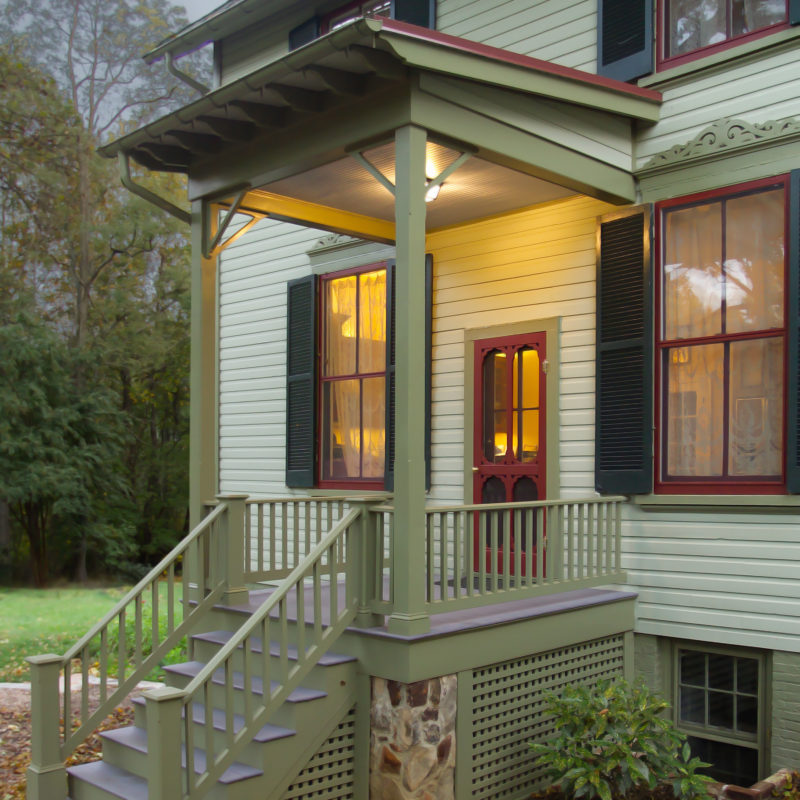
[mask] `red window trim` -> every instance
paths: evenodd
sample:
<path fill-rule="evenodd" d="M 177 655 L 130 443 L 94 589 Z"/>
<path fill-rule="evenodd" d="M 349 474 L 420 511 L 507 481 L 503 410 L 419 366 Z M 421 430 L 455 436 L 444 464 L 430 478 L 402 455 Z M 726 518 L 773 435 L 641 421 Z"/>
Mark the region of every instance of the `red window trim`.
<path fill-rule="evenodd" d="M 656 71 L 662 71 L 734 47 L 738 45 L 790 27 L 789 18 L 789 0 L 785 0 L 785 19 L 781 22 L 743 34 L 732 36 L 721 42 L 704 46 L 692 51 L 673 56 L 667 56 L 667 42 L 669 34 L 669 26 L 667 17 L 669 0 L 658 0 L 657 23 L 658 32 L 657 43 Z"/>
<path fill-rule="evenodd" d="M 662 340 L 662 295 L 664 252 L 663 219 L 665 210 L 700 205 L 719 198 L 733 198 L 771 187 L 776 188 L 782 187 L 784 194 L 784 316 L 782 329 L 775 329 L 774 337 L 781 337 L 784 343 L 783 366 L 783 406 L 782 439 L 785 448 L 787 440 L 788 367 L 788 312 L 790 299 L 788 292 L 788 247 L 790 231 L 789 208 L 789 174 L 775 176 L 659 202 L 655 206 L 656 273 L 654 297 L 655 313 L 654 340 L 654 421 L 654 493 L 659 494 L 712 495 L 741 494 L 777 495 L 786 494 L 786 477 L 785 450 L 779 479 L 761 479 L 728 477 L 723 480 L 705 477 L 662 478 L 664 471 L 664 426 L 662 416 L 666 383 L 663 355 L 677 340 Z M 714 337 L 715 342 L 773 338 L 770 334 L 761 331 L 756 333 L 728 334 Z M 707 341 L 706 336 L 695 339 L 680 340 L 682 344 L 690 345 Z"/>
<path fill-rule="evenodd" d="M 329 280 L 361 274 L 387 268 L 389 262 L 381 261 L 348 269 L 321 274 L 318 278 L 320 286 L 317 302 L 317 352 L 318 356 L 317 385 L 317 424 L 315 434 L 317 438 L 318 463 L 316 467 L 316 487 L 324 489 L 384 490 L 385 481 L 371 478 L 350 479 L 345 481 L 322 478 L 323 462 L 323 444 L 322 440 L 323 424 L 323 387 L 325 383 L 357 376 L 339 376 L 326 380 L 322 378 L 323 339 L 324 283 Z M 359 379 L 386 375 L 386 369 L 381 373 L 357 374 Z"/>

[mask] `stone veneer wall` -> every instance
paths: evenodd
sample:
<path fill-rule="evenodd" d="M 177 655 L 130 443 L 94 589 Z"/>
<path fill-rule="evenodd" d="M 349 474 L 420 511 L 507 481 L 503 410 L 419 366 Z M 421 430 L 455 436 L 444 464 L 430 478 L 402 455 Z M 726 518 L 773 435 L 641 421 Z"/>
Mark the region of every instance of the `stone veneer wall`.
<path fill-rule="evenodd" d="M 454 800 L 455 728 L 457 705 L 457 675 L 448 675 L 406 685 L 380 678 L 372 678 L 370 753 L 370 800 Z"/>

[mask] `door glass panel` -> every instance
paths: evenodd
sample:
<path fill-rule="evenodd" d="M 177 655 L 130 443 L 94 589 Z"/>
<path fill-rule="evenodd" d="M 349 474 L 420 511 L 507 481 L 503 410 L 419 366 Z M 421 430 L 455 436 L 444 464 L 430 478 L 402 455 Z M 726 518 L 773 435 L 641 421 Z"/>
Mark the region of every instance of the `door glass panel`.
<path fill-rule="evenodd" d="M 528 347 L 515 352 L 512 371 L 513 377 L 514 416 L 513 421 L 513 450 L 515 458 L 523 463 L 535 462 L 539 447 L 539 352 Z"/>
<path fill-rule="evenodd" d="M 506 356 L 503 352 L 493 351 L 486 356 L 483 365 L 483 400 L 484 418 L 483 423 L 484 445 L 484 456 L 487 461 L 494 463 L 502 461 L 507 451 L 507 431 L 508 427 L 507 410 L 508 404 L 507 385 Z"/>

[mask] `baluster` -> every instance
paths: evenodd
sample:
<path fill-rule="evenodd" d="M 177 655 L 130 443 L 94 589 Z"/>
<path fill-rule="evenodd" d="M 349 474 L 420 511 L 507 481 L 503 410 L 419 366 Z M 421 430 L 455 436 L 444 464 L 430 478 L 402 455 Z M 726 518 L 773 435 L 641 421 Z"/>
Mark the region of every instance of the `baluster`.
<path fill-rule="evenodd" d="M 328 548 L 327 553 L 329 561 L 329 565 L 330 585 L 329 589 L 330 595 L 330 627 L 334 626 L 338 619 L 338 576 L 336 564 L 336 560 L 335 543 Z"/>
<path fill-rule="evenodd" d="M 587 542 L 586 540 L 587 551 L 586 576 L 591 577 L 595 574 L 594 553 L 594 540 L 595 532 L 594 528 L 595 522 L 595 508 L 593 504 L 587 504 Z"/>
<path fill-rule="evenodd" d="M 453 512 L 449 515 L 452 516 L 453 544 L 453 590 L 452 594 L 453 598 L 457 600 L 461 594 L 461 561 L 462 555 L 461 540 L 461 515 L 457 512 Z"/>
<path fill-rule="evenodd" d="M 212 695 L 213 689 L 213 684 L 210 676 L 204 684 L 203 688 L 204 716 L 204 747 L 206 754 L 206 772 L 209 768 L 213 759 L 214 747 L 213 743 L 214 737 L 213 712 L 214 708 Z"/>
<path fill-rule="evenodd" d="M 304 576 L 295 584 L 296 604 L 296 639 L 298 666 L 305 655 L 305 608 L 304 585 Z"/>
<path fill-rule="evenodd" d="M 512 543 L 511 516 L 509 510 L 503 510 L 497 514 L 502 519 L 503 541 L 503 561 L 502 568 L 503 572 L 502 587 L 502 591 L 508 591 L 510 580 L 510 555 Z"/>
<path fill-rule="evenodd" d="M 475 512 L 467 511 L 464 516 L 466 569 L 466 593 L 468 597 L 472 597 L 475 592 L 475 565 L 474 561 L 475 553 L 475 543 L 474 530 Z"/>
<path fill-rule="evenodd" d="M 159 581 L 157 577 L 151 584 L 151 596 L 152 618 L 151 632 L 152 640 L 152 650 L 155 650 L 160 641 L 159 622 Z"/>
<path fill-rule="evenodd" d="M 174 562 L 170 562 L 167 571 L 167 631 L 171 634 L 175 627 L 175 619 L 174 610 L 175 596 L 174 585 L 175 573 Z"/>
<path fill-rule="evenodd" d="M 567 542 L 567 555 L 568 559 L 567 572 L 567 577 L 570 581 L 575 578 L 575 561 L 574 536 L 574 523 L 575 511 L 574 504 L 569 504 L 564 508 L 567 515 L 567 526 L 566 530 Z"/>
<path fill-rule="evenodd" d="M 427 601 L 430 603 L 434 602 L 435 596 L 435 591 L 434 568 L 435 560 L 433 534 L 432 518 L 432 514 L 426 514 L 426 560 L 427 582 Z"/>
<path fill-rule="evenodd" d="M 71 675 L 72 663 L 70 659 L 64 666 L 63 671 L 63 701 L 64 739 L 65 741 L 68 737 L 71 729 L 72 713 L 71 680 Z"/>
<path fill-rule="evenodd" d="M 195 741 L 195 724 L 194 719 L 196 704 L 190 703 L 186 705 L 184 712 L 184 740 L 186 764 L 185 773 L 185 777 L 186 795 L 190 792 L 193 777 L 195 773 L 194 761 Z"/>
<path fill-rule="evenodd" d="M 440 583 L 440 601 L 445 602 L 448 598 L 448 588 L 450 571 L 448 563 L 449 546 L 447 522 L 445 513 L 439 513 L 438 516 L 440 551 L 439 555 Z"/>
<path fill-rule="evenodd" d="M 108 626 L 102 628 L 100 635 L 99 669 L 100 675 L 100 696 L 101 702 L 105 702 L 108 696 L 107 687 L 108 651 Z"/>
<path fill-rule="evenodd" d="M 312 545 L 311 544 L 312 525 L 311 514 L 311 502 L 306 500 L 303 504 L 304 538 L 305 540 L 305 549 L 302 554 L 302 558 L 297 561 L 299 562 L 303 558 L 310 553 Z"/>
<path fill-rule="evenodd" d="M 270 557 L 268 570 L 273 572 L 276 568 L 276 539 L 277 535 L 276 524 L 276 508 L 277 504 L 273 503 L 269 503 L 269 549 Z"/>
<path fill-rule="evenodd" d="M 541 587 L 544 577 L 544 568 L 546 556 L 545 549 L 544 515 L 543 508 L 540 506 L 535 509 L 536 549 L 536 585 Z"/>
<path fill-rule="evenodd" d="M 242 669 L 243 677 L 243 683 L 245 688 L 244 695 L 244 711 L 245 723 L 249 724 L 253 717 L 253 711 L 254 701 L 252 688 L 253 684 L 252 665 L 252 660 L 254 656 L 252 650 L 253 637 L 249 636 L 242 642 L 242 649 L 243 665 Z"/>
<path fill-rule="evenodd" d="M 272 669 L 271 641 L 270 626 L 270 618 L 268 614 L 264 616 L 261 622 L 262 658 L 262 667 L 261 671 L 262 679 L 262 701 L 265 708 L 269 704 Z"/>
<path fill-rule="evenodd" d="M 294 501 L 292 510 L 293 512 L 293 551 L 294 558 L 292 564 L 294 568 L 301 562 L 300 533 L 300 503 Z"/>
<path fill-rule="evenodd" d="M 523 540 L 524 534 L 524 526 L 522 525 L 523 511 L 520 509 L 515 509 L 513 513 L 514 549 L 515 554 L 513 575 L 514 579 L 513 584 L 514 589 L 522 586 L 522 553 L 524 549 L 524 544 Z M 512 589 L 511 585 L 509 585 L 508 589 Z"/>
<path fill-rule="evenodd" d="M 585 577 L 584 561 L 585 563 L 584 554 L 586 542 L 585 539 L 586 534 L 585 527 L 585 505 L 582 503 L 577 503 L 577 541 L 578 563 L 578 572 L 577 576 L 580 580 Z"/>
<path fill-rule="evenodd" d="M 289 562 L 288 551 L 288 512 L 289 504 L 284 502 L 280 504 L 281 506 L 282 537 L 281 560 L 281 570 L 285 570 L 288 569 Z"/>
<path fill-rule="evenodd" d="M 614 507 L 615 543 L 615 568 L 616 572 L 621 572 L 621 558 L 622 554 L 621 533 L 621 504 L 618 500 L 613 502 Z"/>
<path fill-rule="evenodd" d="M 279 613 L 280 635 L 279 645 L 280 671 L 280 683 L 285 685 L 288 679 L 288 626 L 287 603 L 286 596 L 279 601 Z"/>
<path fill-rule="evenodd" d="M 491 586 L 491 591 L 497 594 L 499 586 L 499 549 L 500 543 L 499 539 L 500 535 L 499 514 L 492 510 L 489 514 L 491 522 L 491 541 L 490 554 L 491 560 L 490 564 Z"/>
<path fill-rule="evenodd" d="M 482 595 L 486 593 L 486 564 L 487 512 L 478 512 L 479 536 L 479 546 L 477 556 L 479 560 L 479 582 L 478 593 Z"/>
<path fill-rule="evenodd" d="M 89 649 L 87 644 L 81 651 L 80 657 L 81 665 L 81 673 L 82 683 L 80 692 L 81 696 L 80 704 L 81 712 L 80 720 L 82 725 L 88 717 L 89 683 Z"/>
<path fill-rule="evenodd" d="M 134 628 L 135 634 L 135 640 L 134 663 L 137 668 L 141 665 L 142 659 L 142 628 L 143 624 L 142 615 L 143 596 L 140 594 L 134 598 L 135 610 Z"/>
<path fill-rule="evenodd" d="M 232 746 L 234 735 L 234 696 L 233 653 L 231 653 L 225 661 L 223 669 L 224 675 L 225 715 L 225 734 L 226 742 L 228 747 Z M 244 701 L 246 709 L 248 702 L 247 698 L 252 692 L 252 685 L 246 681 L 243 685 Z M 213 746 L 206 753 L 207 758 L 206 769 L 209 769 L 213 762 L 213 753 L 214 751 Z"/>
<path fill-rule="evenodd" d="M 245 573 L 250 573 L 254 569 L 252 557 L 252 542 L 251 538 L 252 532 L 251 506 L 246 503 L 244 504 L 243 559 Z"/>
<path fill-rule="evenodd" d="M 118 660 L 117 679 L 119 684 L 123 683 L 125 679 L 127 657 L 126 614 L 125 608 L 123 608 L 118 615 Z"/>
<path fill-rule="evenodd" d="M 605 559 L 606 573 L 609 574 L 613 572 L 612 557 L 612 544 L 614 535 L 613 526 L 614 522 L 613 517 L 614 503 L 607 503 L 605 507 L 606 517 L 606 523 L 605 540 L 606 552 Z"/>
<path fill-rule="evenodd" d="M 256 530 L 256 541 L 255 546 L 257 552 L 255 570 L 262 575 L 265 569 L 264 559 L 265 561 L 264 548 L 264 504 L 259 502 L 254 505 L 256 520 L 255 518 Z M 251 563 L 247 569 L 253 569 Z"/>
<path fill-rule="evenodd" d="M 595 506 L 597 519 L 596 528 L 596 555 L 595 559 L 596 569 L 596 574 L 601 575 L 605 573 L 603 557 L 605 549 L 605 530 L 606 522 L 605 515 L 606 507 L 600 503 Z"/>
<path fill-rule="evenodd" d="M 538 558 L 538 554 L 535 549 L 535 543 L 534 530 L 536 518 L 534 508 L 527 508 L 523 511 L 525 518 L 525 545 L 527 556 L 525 568 L 525 581 L 527 586 L 532 586 L 534 582 L 534 563 Z"/>
<path fill-rule="evenodd" d="M 318 544 L 321 540 L 323 535 L 323 513 L 324 509 L 328 504 L 320 502 L 316 506 L 315 523 L 316 537 L 314 541 L 314 545 Z M 326 530 L 330 530 L 330 526 L 329 528 Z"/>
<path fill-rule="evenodd" d="M 182 615 L 184 621 L 192 611 L 189 604 L 190 599 L 189 580 L 190 569 L 189 564 L 191 557 L 187 547 L 182 554 L 181 567 L 181 585 L 182 589 L 181 593 Z M 202 598 L 198 597 L 198 600 Z"/>
<path fill-rule="evenodd" d="M 314 644 L 319 645 L 322 638 L 322 610 L 321 567 L 320 561 L 316 560 L 313 565 L 312 571 L 313 585 L 313 599 L 314 605 L 313 609 L 314 619 Z"/>

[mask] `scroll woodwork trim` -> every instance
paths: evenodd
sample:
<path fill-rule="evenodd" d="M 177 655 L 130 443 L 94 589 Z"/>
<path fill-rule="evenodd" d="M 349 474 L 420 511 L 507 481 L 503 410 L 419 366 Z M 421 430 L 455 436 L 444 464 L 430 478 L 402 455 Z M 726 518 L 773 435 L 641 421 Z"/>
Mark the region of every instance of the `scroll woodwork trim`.
<path fill-rule="evenodd" d="M 738 119 L 726 118 L 713 123 L 688 142 L 671 148 L 655 155 L 641 168 L 637 170 L 637 174 L 651 173 L 669 169 L 686 163 L 715 157 L 721 154 L 748 149 L 766 142 L 787 141 L 800 138 L 800 120 L 794 118 L 753 124 Z"/>

